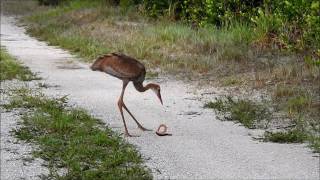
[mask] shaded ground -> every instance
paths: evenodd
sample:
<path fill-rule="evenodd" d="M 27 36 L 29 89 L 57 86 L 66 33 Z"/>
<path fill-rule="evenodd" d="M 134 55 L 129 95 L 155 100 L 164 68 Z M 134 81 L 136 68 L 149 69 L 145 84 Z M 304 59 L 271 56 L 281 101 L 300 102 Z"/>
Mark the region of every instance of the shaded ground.
<path fill-rule="evenodd" d="M 261 178 L 267 179 L 278 178 L 317 179 L 319 175 L 319 158 L 307 148 L 305 144 L 286 144 L 264 143 L 253 140 L 248 134 L 254 132 L 231 122 L 222 122 L 215 119 L 215 115 L 212 111 L 203 109 L 203 102 L 199 100 L 204 90 L 198 91 L 190 85 L 186 85 L 181 82 L 164 78 L 155 79 L 161 86 L 165 105 L 161 106 L 152 92 L 138 93 L 131 84 L 126 90 L 125 101 L 128 107 L 147 128 L 156 129 L 161 122 L 167 124 L 174 136 L 168 137 L 157 137 L 154 132 L 142 132 L 137 129 L 133 121 L 127 115 L 127 121 L 129 125 L 129 132 L 141 136 L 136 138 L 129 138 L 128 141 L 136 145 L 146 159 L 146 163 L 152 170 L 155 178 L 161 178 L 250 178 L 254 179 Z M 70 102 L 76 105 L 88 109 L 94 116 L 106 121 L 114 130 L 123 131 L 123 125 L 116 104 L 122 85 L 121 81 L 109 76 L 99 73 L 90 71 L 87 64 L 80 63 L 67 52 L 57 48 L 48 46 L 43 42 L 38 41 L 26 35 L 23 28 L 14 25 L 14 19 L 2 16 L 1 25 L 1 44 L 7 48 L 8 52 L 21 60 L 35 72 L 39 72 L 45 83 L 52 86 L 44 91 L 50 95 L 62 95 L 69 94 Z M 219 93 L 215 88 L 207 91 Z M 211 99 L 216 95 L 211 94 Z"/>

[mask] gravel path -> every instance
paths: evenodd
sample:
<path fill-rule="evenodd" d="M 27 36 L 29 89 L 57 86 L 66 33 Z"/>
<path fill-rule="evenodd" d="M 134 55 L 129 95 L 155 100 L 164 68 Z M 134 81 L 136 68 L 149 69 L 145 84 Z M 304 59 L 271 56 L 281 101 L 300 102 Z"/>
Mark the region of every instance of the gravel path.
<path fill-rule="evenodd" d="M 319 157 L 303 144 L 286 144 L 266 143 L 255 141 L 249 135 L 252 131 L 231 122 L 223 122 L 216 120 L 214 112 L 202 108 L 204 102 L 199 101 L 199 92 L 190 85 L 186 85 L 179 81 L 161 78 L 154 81 L 161 84 L 164 106 L 160 105 L 153 92 L 146 92 L 142 94 L 136 91 L 131 84 L 126 88 L 125 101 L 129 109 L 135 114 L 137 119 L 147 128 L 156 129 L 159 124 L 163 123 L 167 124 L 173 136 L 163 137 L 156 136 L 154 132 L 143 132 L 139 131 L 130 117 L 126 115 L 130 133 L 141 136 L 128 139 L 131 143 L 135 144 L 146 159 L 146 164 L 151 168 L 155 178 L 167 178 L 180 179 L 184 178 L 195 179 L 231 178 L 254 179 L 319 179 Z M 117 101 L 121 91 L 122 82 L 114 78 L 101 73 L 90 71 L 87 64 L 81 63 L 66 51 L 48 45 L 26 35 L 24 28 L 14 25 L 14 19 L 7 17 L 3 17 L 1 23 L 1 44 L 7 48 L 9 53 L 15 56 L 44 78 L 45 83 L 54 86 L 45 90 L 47 94 L 56 96 L 69 94 L 71 104 L 85 108 L 95 116 L 101 119 L 116 131 L 123 132 L 123 126 L 117 106 Z M 1 168 L 7 168 L 1 164 Z"/>

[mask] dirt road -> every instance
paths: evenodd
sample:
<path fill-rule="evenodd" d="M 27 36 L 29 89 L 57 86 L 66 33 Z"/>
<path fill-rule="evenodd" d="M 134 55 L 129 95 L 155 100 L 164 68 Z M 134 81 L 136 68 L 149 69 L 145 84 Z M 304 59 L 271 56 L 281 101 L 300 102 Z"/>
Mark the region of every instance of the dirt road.
<path fill-rule="evenodd" d="M 199 93 L 190 85 L 186 85 L 181 82 L 164 78 L 153 80 L 161 84 L 164 107 L 160 104 L 153 92 L 139 93 L 129 83 L 124 99 L 129 109 L 135 114 L 137 119 L 146 127 L 155 130 L 159 124 L 163 123 L 167 124 L 173 136 L 163 137 L 156 136 L 154 132 L 140 132 L 130 117 L 126 116 L 130 132 L 141 137 L 127 138 L 130 142 L 136 145 L 145 158 L 147 166 L 151 168 L 155 178 L 167 178 L 180 179 L 184 178 L 201 179 L 224 178 L 277 179 L 319 179 L 319 157 L 303 144 L 287 144 L 265 143 L 254 140 L 247 134 L 252 131 L 231 122 L 222 122 L 216 119 L 214 112 L 202 108 L 204 102 L 198 101 Z M 45 83 L 52 86 L 44 90 L 50 96 L 69 95 L 70 104 L 85 108 L 93 115 L 99 118 L 115 130 L 121 132 L 123 131 L 123 126 L 117 106 L 117 101 L 121 91 L 122 81 L 102 73 L 90 71 L 87 64 L 82 63 L 67 52 L 58 48 L 50 46 L 26 35 L 23 27 L 16 26 L 14 18 L 2 17 L 1 22 L 1 44 L 13 55 L 30 67 L 32 71 L 39 72 L 39 76 L 43 77 Z"/>

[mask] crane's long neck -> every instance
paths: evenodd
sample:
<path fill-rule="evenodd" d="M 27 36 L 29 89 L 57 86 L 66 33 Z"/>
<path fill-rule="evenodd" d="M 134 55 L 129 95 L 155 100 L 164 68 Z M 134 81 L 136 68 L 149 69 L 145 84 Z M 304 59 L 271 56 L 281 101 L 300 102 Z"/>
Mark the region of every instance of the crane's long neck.
<path fill-rule="evenodd" d="M 152 83 L 148 84 L 145 86 L 143 86 L 142 82 L 135 82 L 133 83 L 136 90 L 140 92 L 144 92 L 152 87 Z"/>
<path fill-rule="evenodd" d="M 152 89 L 159 99 L 162 105 L 163 102 L 162 101 L 160 90 L 160 86 L 158 84 L 150 83 L 145 86 L 143 86 L 142 82 L 133 82 L 134 86 L 135 87 L 137 91 L 142 92 L 143 92 L 149 89 Z"/>

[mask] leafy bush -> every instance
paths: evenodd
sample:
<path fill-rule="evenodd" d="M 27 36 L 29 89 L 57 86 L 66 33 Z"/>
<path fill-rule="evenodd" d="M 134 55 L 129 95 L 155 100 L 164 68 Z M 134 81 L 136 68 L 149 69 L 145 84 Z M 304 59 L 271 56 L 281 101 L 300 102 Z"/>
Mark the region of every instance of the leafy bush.
<path fill-rule="evenodd" d="M 38 0 L 38 3 L 41 5 L 47 5 L 45 6 L 52 5 L 57 5 L 63 0 Z"/>
<path fill-rule="evenodd" d="M 319 1 L 309 0 L 293 0 L 289 1 L 272 1 L 273 8 L 271 11 L 276 14 L 282 19 L 283 23 L 284 30 L 279 34 L 284 37 L 288 44 L 295 46 L 297 49 L 301 49 L 305 46 L 314 46 L 320 49 L 320 16 Z"/>
<path fill-rule="evenodd" d="M 282 48 L 293 48 L 298 50 L 307 49 L 312 49 L 313 55 L 318 56 L 316 53 L 320 46 L 320 2 L 315 0 L 295 0 L 287 1 L 277 0 L 273 1 L 269 0 L 187 0 L 179 0 L 175 1 L 171 0 L 143 0 L 135 2 L 143 5 L 145 14 L 152 17 L 167 16 L 186 21 L 193 24 L 202 26 L 210 24 L 218 26 L 222 26 L 231 22 L 249 23 L 253 26 L 256 26 L 261 36 L 262 40 L 268 43 L 274 43 L 278 45 Z M 273 38 L 273 40 L 268 40 L 268 38 Z"/>
<path fill-rule="evenodd" d="M 119 5 L 120 4 L 120 0 L 106 0 L 107 3 L 113 5 Z"/>
<path fill-rule="evenodd" d="M 170 0 L 159 0 L 161 1 L 153 0 L 143 0 L 143 4 L 148 15 L 155 17 L 163 15 L 166 13 L 171 13 L 173 10 L 175 16 L 188 21 L 195 22 L 202 24 L 211 23 L 211 24 L 220 25 L 227 21 L 240 20 L 247 21 L 250 19 L 251 15 L 256 13 L 256 8 L 260 6 L 264 2 L 261 0 L 253 0 L 255 1 L 247 0 L 226 0 L 228 1 L 220 0 L 208 0 L 204 1 L 200 0 L 180 0 L 176 1 Z"/>

